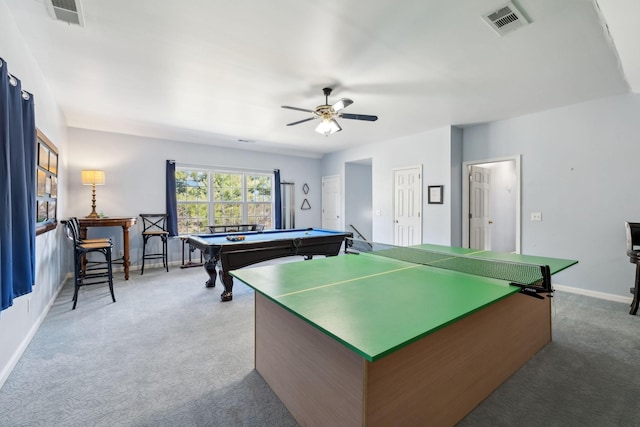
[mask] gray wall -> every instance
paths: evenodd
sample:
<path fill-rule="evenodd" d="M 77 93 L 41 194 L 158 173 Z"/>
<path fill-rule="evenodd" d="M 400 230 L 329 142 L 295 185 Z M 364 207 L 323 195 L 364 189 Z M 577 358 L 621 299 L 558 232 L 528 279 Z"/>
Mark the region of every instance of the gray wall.
<path fill-rule="evenodd" d="M 451 241 L 450 245 L 455 246 L 462 246 L 462 180 L 463 130 L 457 127 L 451 127 L 451 134 L 450 177 L 450 188 L 448 192 L 451 200 L 450 212 L 451 216 Z"/>
<path fill-rule="evenodd" d="M 452 127 L 445 127 L 423 133 L 382 143 L 369 144 L 323 156 L 321 172 L 323 176 L 340 175 L 344 186 L 345 168 L 348 163 L 370 158 L 372 170 L 372 226 L 373 230 L 372 240 L 381 243 L 393 243 L 393 168 L 422 165 L 423 169 L 423 229 L 422 238 L 424 243 L 430 243 L 448 245 L 452 244 L 452 238 L 459 239 L 460 232 L 452 233 L 452 229 L 459 230 L 461 226 L 459 208 L 460 190 L 460 165 L 455 173 L 451 170 L 452 158 L 461 158 L 461 145 L 460 138 L 452 135 Z M 426 189 L 430 185 L 444 185 L 444 204 L 428 205 Z M 344 200 L 352 195 L 343 187 L 342 219 L 345 211 Z"/>
<path fill-rule="evenodd" d="M 579 264 L 556 276 L 554 283 L 627 298 L 634 279 L 634 268 L 626 256 L 624 221 L 640 221 L 640 203 L 635 186 L 637 177 L 638 149 L 640 142 L 640 95 L 628 95 L 612 97 L 506 120 L 465 128 L 463 156 L 465 161 L 502 157 L 522 154 L 522 253 L 580 260 Z M 530 222 L 530 212 L 542 212 L 542 222 Z"/>

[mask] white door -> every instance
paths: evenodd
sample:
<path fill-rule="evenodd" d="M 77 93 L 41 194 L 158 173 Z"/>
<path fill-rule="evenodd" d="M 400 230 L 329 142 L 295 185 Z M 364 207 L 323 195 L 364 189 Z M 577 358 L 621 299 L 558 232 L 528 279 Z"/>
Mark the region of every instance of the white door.
<path fill-rule="evenodd" d="M 490 169 L 477 166 L 471 166 L 470 170 L 469 203 L 469 229 L 470 233 L 469 238 L 469 247 L 474 249 L 491 250 L 491 221 L 489 217 L 491 173 Z"/>
<path fill-rule="evenodd" d="M 422 221 L 421 217 L 422 193 L 421 166 L 394 170 L 394 245 L 403 246 L 417 245 L 422 243 Z"/>
<path fill-rule="evenodd" d="M 341 211 L 341 203 L 340 176 L 338 175 L 322 177 L 322 228 L 330 230 L 342 230 L 340 215 Z"/>

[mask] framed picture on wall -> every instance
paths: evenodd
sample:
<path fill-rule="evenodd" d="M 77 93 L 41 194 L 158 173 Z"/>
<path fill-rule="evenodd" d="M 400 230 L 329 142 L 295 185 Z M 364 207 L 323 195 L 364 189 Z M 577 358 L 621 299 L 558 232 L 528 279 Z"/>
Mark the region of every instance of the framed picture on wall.
<path fill-rule="evenodd" d="M 48 212 L 48 202 L 46 201 L 38 200 L 37 203 L 37 222 L 45 222 L 47 218 Z"/>
<path fill-rule="evenodd" d="M 49 168 L 49 150 L 47 145 L 43 144 L 38 144 L 38 166 L 46 170 L 50 169 Z"/>
<path fill-rule="evenodd" d="M 443 204 L 443 185 L 438 185 L 434 186 L 428 186 L 428 203 L 431 204 Z"/>
<path fill-rule="evenodd" d="M 36 167 L 37 171 L 36 190 L 37 211 L 36 214 L 36 234 L 38 235 L 56 228 L 57 224 L 57 196 L 58 198 L 57 188 L 58 152 L 57 147 L 37 128 L 36 148 L 38 156 Z"/>
<path fill-rule="evenodd" d="M 45 172 L 41 170 L 37 170 L 37 196 L 40 197 L 44 197 L 46 193 L 46 182 L 47 178 Z"/>

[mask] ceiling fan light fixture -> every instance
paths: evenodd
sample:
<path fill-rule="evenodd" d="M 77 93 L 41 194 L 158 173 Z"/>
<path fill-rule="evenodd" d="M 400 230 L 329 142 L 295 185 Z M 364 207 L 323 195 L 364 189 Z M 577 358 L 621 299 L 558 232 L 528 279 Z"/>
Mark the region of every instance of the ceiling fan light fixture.
<path fill-rule="evenodd" d="M 322 134 L 326 136 L 337 132 L 341 130 L 341 128 L 335 120 L 331 119 L 324 118 L 319 124 L 316 128 L 315 131 Z"/>
<path fill-rule="evenodd" d="M 317 106 L 314 110 L 283 105 L 282 108 L 311 113 L 310 117 L 287 124 L 287 126 L 291 126 L 313 120 L 319 119 L 320 123 L 314 130 L 326 136 L 341 131 L 341 127 L 335 119 L 337 117 L 354 120 L 375 121 L 379 118 L 373 115 L 353 114 L 347 114 L 340 112 L 354 102 L 350 99 L 346 98 L 339 99 L 334 105 L 329 104 L 328 97 L 331 94 L 332 88 L 324 88 L 323 92 L 325 96 L 325 104 Z"/>

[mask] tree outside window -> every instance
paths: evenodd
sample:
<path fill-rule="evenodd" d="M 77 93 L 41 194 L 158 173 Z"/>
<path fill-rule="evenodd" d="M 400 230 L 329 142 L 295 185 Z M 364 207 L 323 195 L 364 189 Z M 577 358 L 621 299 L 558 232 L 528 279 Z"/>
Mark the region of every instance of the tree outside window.
<path fill-rule="evenodd" d="M 267 228 L 273 228 L 273 176 L 264 174 L 229 171 L 199 170 L 180 168 L 176 170 L 176 181 L 178 220 L 178 230 L 180 234 L 207 233 L 209 225 L 260 224 Z"/>

